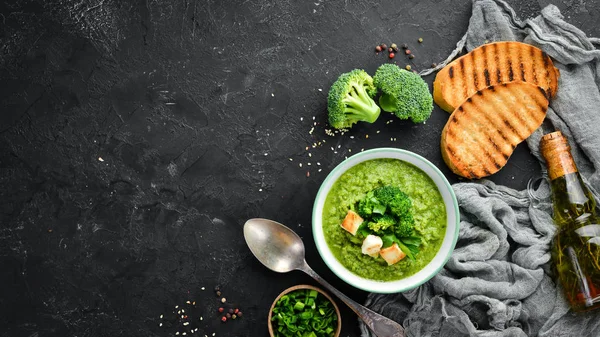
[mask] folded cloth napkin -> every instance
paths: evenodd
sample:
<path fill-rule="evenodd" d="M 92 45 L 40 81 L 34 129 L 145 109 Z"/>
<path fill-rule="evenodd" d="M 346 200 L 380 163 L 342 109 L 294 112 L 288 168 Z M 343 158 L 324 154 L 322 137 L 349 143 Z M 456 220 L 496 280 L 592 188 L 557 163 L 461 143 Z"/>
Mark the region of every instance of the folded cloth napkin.
<path fill-rule="evenodd" d="M 551 217 L 550 191 L 546 180 L 535 190 L 518 191 L 483 180 L 478 182 L 454 184 L 454 188 L 461 211 L 461 226 L 456 249 L 443 270 L 428 282 L 415 290 L 393 295 L 369 294 L 365 305 L 403 324 L 408 336 L 483 336 L 487 337 L 530 336 L 585 336 L 600 337 L 600 310 L 577 315 L 570 311 L 559 284 L 554 283 L 550 269 L 550 246 L 555 230 Z M 472 15 L 467 32 L 457 45 L 456 49 L 437 69 L 444 66 L 465 48 L 469 51 L 489 41 L 522 41 L 539 47 L 552 57 L 561 73 L 558 92 L 550 105 L 545 124 L 527 140 L 531 152 L 538 158 L 543 169 L 545 165 L 539 151 L 539 142 L 542 135 L 557 129 L 568 137 L 576 163 L 596 198 L 600 189 L 600 52 L 594 45 L 600 45 L 600 39 L 587 37 L 581 30 L 565 22 L 557 7 L 550 5 L 543 9 L 540 16 L 523 21 L 519 20 L 510 6 L 501 0 L 474 0 Z M 363 337 L 372 336 L 363 324 L 359 323 Z"/>

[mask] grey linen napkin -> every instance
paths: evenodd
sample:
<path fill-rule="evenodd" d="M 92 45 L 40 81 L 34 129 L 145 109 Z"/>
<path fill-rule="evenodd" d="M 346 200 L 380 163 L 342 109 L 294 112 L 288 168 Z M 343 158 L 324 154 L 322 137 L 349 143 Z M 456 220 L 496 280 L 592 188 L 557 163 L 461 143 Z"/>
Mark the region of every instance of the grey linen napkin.
<path fill-rule="evenodd" d="M 552 219 L 548 184 L 544 179 L 535 192 L 518 191 L 483 180 L 470 183 L 459 183 L 454 186 L 461 212 L 461 228 L 456 249 L 444 269 L 427 283 L 416 289 L 404 293 L 391 295 L 369 294 L 366 302 L 367 306 L 403 324 L 408 336 L 479 336 L 483 337 L 534 336 L 600 336 L 600 310 L 577 315 L 569 310 L 560 286 L 554 283 L 550 269 L 550 245 L 555 229 Z M 561 72 L 557 96 L 552 100 L 545 124 L 527 140 L 530 149 L 545 169 L 545 164 L 539 153 L 539 141 L 542 135 L 556 129 L 561 130 L 569 139 L 576 162 L 584 178 L 597 198 L 600 187 L 600 52 L 594 46 L 600 44 L 600 39 L 586 37 L 585 33 L 564 21 L 557 7 L 550 5 L 543 9 L 540 16 L 523 21 L 519 20 L 510 6 L 503 1 L 475 0 L 468 29 L 464 37 L 458 42 L 456 50 L 438 68 L 442 67 L 465 48 L 469 51 L 489 41 L 517 40 L 537 46 L 550 55 Z M 363 324 L 359 323 L 363 337 L 371 336 Z"/>

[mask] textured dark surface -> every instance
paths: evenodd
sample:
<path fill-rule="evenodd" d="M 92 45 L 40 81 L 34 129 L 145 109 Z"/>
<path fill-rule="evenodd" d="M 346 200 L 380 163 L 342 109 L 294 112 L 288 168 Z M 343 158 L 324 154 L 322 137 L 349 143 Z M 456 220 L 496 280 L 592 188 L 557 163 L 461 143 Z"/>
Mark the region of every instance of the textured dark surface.
<path fill-rule="evenodd" d="M 457 180 L 444 165 L 439 152 L 439 134 L 448 116 L 437 107 L 426 125 L 415 125 L 384 114 L 375 125 L 359 125 L 345 135 L 326 136 L 326 91 L 340 73 L 359 67 L 371 72 L 389 59 L 372 51 L 375 43 L 408 43 L 416 56 L 410 63 L 417 70 L 444 59 L 467 28 L 471 5 L 465 1 L 222 1 L 23 0 L 0 3 L 0 271 L 0 336 L 170 336 L 183 329 L 174 319 L 174 307 L 195 300 L 196 308 L 187 312 L 201 336 L 266 336 L 266 315 L 272 301 L 286 286 L 314 282 L 300 272 L 278 275 L 261 266 L 247 249 L 240 229 L 247 218 L 268 217 L 288 225 L 305 239 L 308 263 L 325 278 L 359 302 L 367 295 L 338 280 L 322 262 L 312 241 L 310 216 L 316 191 L 328 172 L 347 156 L 364 149 L 391 145 L 417 152 L 439 166 L 453 182 Z M 521 189 L 540 170 L 523 143 L 493 181 Z M 591 35 L 600 36 L 598 1 L 564 1 L 556 3 L 567 19 Z M 213 289 L 219 284 L 229 304 L 245 312 L 241 319 L 223 324 L 215 312 L 221 304 Z M 548 1 L 509 1 L 523 18 L 535 16 Z M 342 336 L 358 336 L 356 318 L 341 304 L 344 324 Z M 400 54 L 394 61 L 403 66 L 409 59 Z"/>

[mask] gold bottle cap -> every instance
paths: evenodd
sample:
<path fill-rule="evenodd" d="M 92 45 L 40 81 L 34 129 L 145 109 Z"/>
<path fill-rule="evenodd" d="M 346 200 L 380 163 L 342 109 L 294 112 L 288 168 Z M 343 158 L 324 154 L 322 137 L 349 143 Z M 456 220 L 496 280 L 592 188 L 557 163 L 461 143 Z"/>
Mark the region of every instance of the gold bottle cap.
<path fill-rule="evenodd" d="M 552 180 L 570 173 L 573 173 L 578 171 L 570 151 L 571 149 L 566 138 L 560 131 L 556 131 L 543 136 L 540 141 L 540 150 L 543 157 L 545 158 L 548 169 L 549 178 Z"/>

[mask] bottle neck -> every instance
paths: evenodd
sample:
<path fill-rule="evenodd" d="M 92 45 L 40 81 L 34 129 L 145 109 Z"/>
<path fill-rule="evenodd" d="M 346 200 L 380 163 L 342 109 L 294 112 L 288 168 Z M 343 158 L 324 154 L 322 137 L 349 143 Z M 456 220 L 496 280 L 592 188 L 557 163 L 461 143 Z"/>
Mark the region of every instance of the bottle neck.
<path fill-rule="evenodd" d="M 554 180 L 569 174 L 578 172 L 577 167 L 571 154 L 569 145 L 565 137 L 559 131 L 545 135 L 542 139 L 540 146 L 542 154 L 546 161 L 550 180 Z"/>

